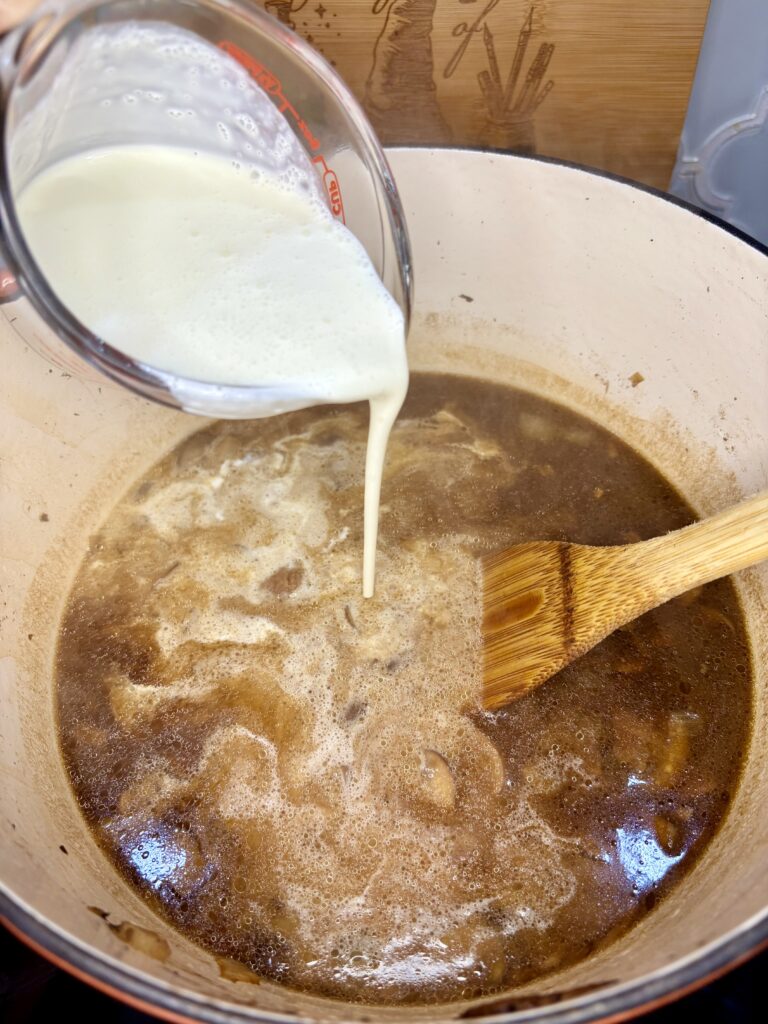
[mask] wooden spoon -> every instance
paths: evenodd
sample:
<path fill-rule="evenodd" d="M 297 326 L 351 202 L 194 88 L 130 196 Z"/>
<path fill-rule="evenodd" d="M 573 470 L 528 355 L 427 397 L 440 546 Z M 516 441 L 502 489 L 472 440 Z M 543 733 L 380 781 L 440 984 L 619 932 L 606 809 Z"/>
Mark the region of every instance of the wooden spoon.
<path fill-rule="evenodd" d="M 484 644 L 483 705 L 492 710 L 526 694 L 621 626 L 683 592 L 768 558 L 768 492 L 763 492 L 732 509 L 704 521 L 648 541 L 606 548 L 547 541 L 520 544 L 483 559 Z"/>

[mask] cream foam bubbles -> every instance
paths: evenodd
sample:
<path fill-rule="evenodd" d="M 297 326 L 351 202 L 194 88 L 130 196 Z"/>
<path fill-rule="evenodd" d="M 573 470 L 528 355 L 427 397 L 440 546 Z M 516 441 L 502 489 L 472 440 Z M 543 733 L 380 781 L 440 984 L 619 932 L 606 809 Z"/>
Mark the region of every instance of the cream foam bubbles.
<path fill-rule="evenodd" d="M 286 409 L 285 394 L 294 396 L 288 407 L 369 400 L 371 411 L 365 494 L 364 593 L 373 593 L 380 480 L 388 435 L 408 387 L 403 314 L 378 277 L 361 243 L 307 191 L 295 189 L 268 174 L 255 174 L 223 157 L 170 146 L 132 145 L 85 152 L 56 163 L 33 178 L 19 197 L 18 212 L 28 244 L 59 298 L 95 333 L 138 362 L 193 380 L 259 388 L 257 414 Z M 274 406 L 265 399 L 265 389 L 275 389 Z"/>

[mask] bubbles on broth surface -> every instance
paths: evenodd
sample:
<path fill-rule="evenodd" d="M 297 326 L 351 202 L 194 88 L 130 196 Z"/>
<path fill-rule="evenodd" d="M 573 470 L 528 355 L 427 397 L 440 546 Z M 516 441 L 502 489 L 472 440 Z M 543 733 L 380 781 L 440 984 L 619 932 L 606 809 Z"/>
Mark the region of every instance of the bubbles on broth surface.
<path fill-rule="evenodd" d="M 749 712 L 748 678 L 731 667 L 749 665 L 737 606 L 729 584 L 710 586 L 622 631 L 530 697 L 493 716 L 479 711 L 479 554 L 520 540 L 561 536 L 587 543 L 620 543 L 626 529 L 649 535 L 684 524 L 690 512 L 646 463 L 604 432 L 556 406 L 487 383 L 416 375 L 407 407 L 392 436 L 382 503 L 381 551 L 375 598 L 359 596 L 362 467 L 366 422 L 359 409 L 313 410 L 255 424 L 219 424 L 193 436 L 130 490 L 91 543 L 65 612 L 57 663 L 62 747 L 78 798 L 99 840 L 124 873 L 183 931 L 218 954 L 265 976 L 318 993 L 371 1002 L 435 1001 L 493 992 L 572 962 L 628 925 L 654 902 L 714 830 L 736 778 Z"/>

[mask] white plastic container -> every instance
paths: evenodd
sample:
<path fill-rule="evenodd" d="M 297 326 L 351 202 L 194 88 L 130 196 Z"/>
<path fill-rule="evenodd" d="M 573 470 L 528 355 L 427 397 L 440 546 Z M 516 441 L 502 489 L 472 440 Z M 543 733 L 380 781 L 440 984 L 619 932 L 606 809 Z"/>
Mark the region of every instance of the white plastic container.
<path fill-rule="evenodd" d="M 670 187 L 672 193 L 720 217 L 764 243 L 768 243 L 768 62 L 768 3 L 764 0 L 712 0 L 677 160 Z"/>

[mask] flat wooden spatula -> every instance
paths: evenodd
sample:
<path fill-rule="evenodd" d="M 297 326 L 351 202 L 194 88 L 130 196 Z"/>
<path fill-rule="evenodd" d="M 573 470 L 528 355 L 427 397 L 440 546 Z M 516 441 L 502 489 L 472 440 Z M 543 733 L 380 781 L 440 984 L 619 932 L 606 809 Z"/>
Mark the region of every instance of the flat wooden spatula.
<path fill-rule="evenodd" d="M 628 545 L 602 548 L 558 542 L 531 542 L 509 548 L 483 559 L 483 705 L 493 710 L 526 694 L 621 626 L 683 592 L 768 558 L 768 491 L 726 512 L 661 537 Z"/>

